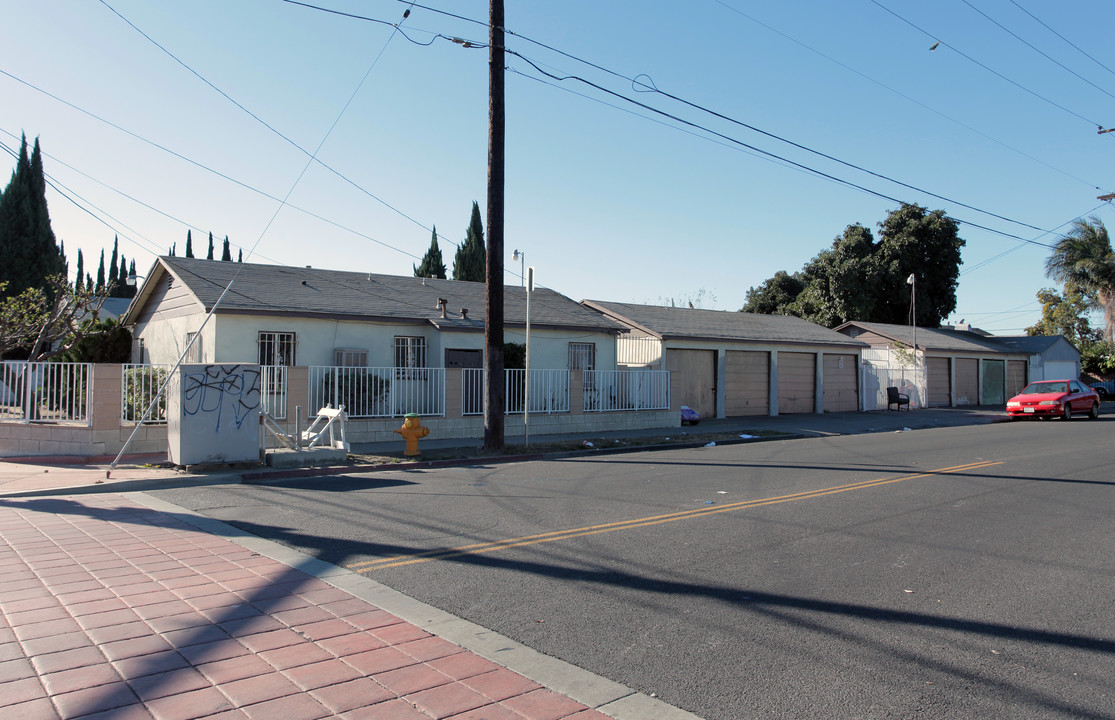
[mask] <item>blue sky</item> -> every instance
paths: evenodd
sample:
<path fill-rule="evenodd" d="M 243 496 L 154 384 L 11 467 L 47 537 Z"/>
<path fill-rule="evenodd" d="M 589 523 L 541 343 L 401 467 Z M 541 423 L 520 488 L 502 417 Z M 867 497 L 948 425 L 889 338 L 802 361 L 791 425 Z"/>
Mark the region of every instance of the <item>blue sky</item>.
<path fill-rule="evenodd" d="M 542 284 L 575 298 L 658 303 L 693 299 L 704 307 L 737 310 L 749 289 L 780 270 L 797 271 L 853 222 L 874 228 L 900 200 L 943 209 L 960 221 L 965 247 L 955 315 L 997 333 L 1019 332 L 1041 316 L 1035 292 L 1053 284 L 1042 275 L 1048 247 L 1075 217 L 1094 215 L 1111 224 L 1115 215 L 1097 196 L 1114 190 L 1115 133 L 1097 135 L 1097 125 L 1115 126 L 1115 54 L 1109 41 L 1108 7 L 1098 2 L 1015 0 L 874 0 L 759 2 L 720 0 L 539 3 L 507 0 L 508 56 L 507 103 L 506 283 L 519 283 L 518 247 Z M 401 21 L 407 3 L 385 0 L 318 0 L 311 4 L 384 22 L 360 20 L 277 0 L 98 1 L 5 3 L 6 38 L 0 45 L 0 142 L 14 149 L 21 131 L 43 143 L 46 171 L 77 203 L 50 189 L 52 223 L 74 266 L 79 246 L 90 271 L 118 233 L 121 252 L 143 270 L 193 228 L 195 255 L 204 256 L 209 231 L 253 261 L 409 275 L 438 229 L 447 266 L 465 233 L 473 200 L 485 208 L 487 148 L 487 51 L 450 42 L 439 35 L 485 43 L 487 2 L 430 0 Z M 547 78 L 530 64 L 559 77 L 578 76 L 604 88 Z M 760 153 L 772 154 L 842 180 L 830 180 Z M 622 98 L 644 103 L 684 122 L 656 114 Z"/>

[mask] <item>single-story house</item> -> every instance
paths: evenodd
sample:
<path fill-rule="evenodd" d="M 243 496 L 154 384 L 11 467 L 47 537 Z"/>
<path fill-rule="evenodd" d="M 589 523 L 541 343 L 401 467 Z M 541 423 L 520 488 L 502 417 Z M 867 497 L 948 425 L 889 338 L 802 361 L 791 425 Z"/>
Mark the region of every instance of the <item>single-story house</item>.
<path fill-rule="evenodd" d="M 185 361 L 209 363 L 257 363 L 261 365 L 443 368 L 478 368 L 483 366 L 486 284 L 434 279 L 165 256 L 157 258 L 122 321 L 134 330 L 133 362 L 172 365 L 193 340 Z M 625 327 L 553 290 L 538 288 L 530 296 L 532 369 L 615 369 L 616 337 Z M 525 342 L 527 300 L 525 288 L 509 286 L 504 289 L 505 342 Z M 203 322 L 215 305 L 217 310 L 203 328 Z"/>
<path fill-rule="evenodd" d="M 688 405 L 705 417 L 722 417 L 851 411 L 861 410 L 859 374 L 860 354 L 867 344 L 797 317 L 586 300 L 583 304 L 623 324 L 630 332 L 618 338 L 618 365 L 671 370 L 671 391 L 677 404 Z"/>
<path fill-rule="evenodd" d="M 987 339 L 1018 352 L 1023 352 L 1029 355 L 1027 382 L 1048 379 L 1076 379 L 1081 377 L 1081 358 L 1079 350 L 1063 336 L 992 336 Z"/>
<path fill-rule="evenodd" d="M 1054 368 L 1061 372 L 1068 367 L 1056 365 L 1070 352 L 1064 347 L 1075 349 L 1062 337 L 1047 338 L 1048 342 L 1031 341 L 1021 342 L 1016 338 L 1000 338 L 964 325 L 939 328 L 916 328 L 906 325 L 851 321 L 838 326 L 835 331 L 869 344 L 871 349 L 863 353 L 865 392 L 867 409 L 885 407 L 887 402 L 886 387 L 894 386 L 910 397 L 912 407 L 937 407 L 982 404 L 991 405 L 1002 404 L 1030 381 L 1045 376 L 1034 374 L 1045 367 L 1042 352 L 1047 352 Z M 1076 353 L 1076 370 L 1080 364 Z"/>

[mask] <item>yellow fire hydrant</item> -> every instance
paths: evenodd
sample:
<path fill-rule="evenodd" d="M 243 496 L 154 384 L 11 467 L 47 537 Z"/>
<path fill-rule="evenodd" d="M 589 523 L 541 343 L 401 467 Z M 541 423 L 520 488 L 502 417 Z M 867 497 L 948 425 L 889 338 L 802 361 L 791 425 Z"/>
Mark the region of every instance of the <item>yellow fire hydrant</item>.
<path fill-rule="evenodd" d="M 420 455 L 418 448 L 418 439 L 425 437 L 429 434 L 430 429 L 421 424 L 419 415 L 412 413 L 408 413 L 401 428 L 393 430 L 394 432 L 401 435 L 406 441 L 406 449 L 403 454 L 406 456 L 416 456 Z"/>

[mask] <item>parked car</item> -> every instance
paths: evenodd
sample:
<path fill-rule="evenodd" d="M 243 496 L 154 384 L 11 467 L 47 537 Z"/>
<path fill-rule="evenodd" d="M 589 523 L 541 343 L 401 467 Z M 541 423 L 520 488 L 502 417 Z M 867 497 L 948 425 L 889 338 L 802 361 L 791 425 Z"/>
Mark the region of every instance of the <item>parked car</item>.
<path fill-rule="evenodd" d="M 1102 400 L 1107 400 L 1115 398 L 1115 381 L 1105 381 L 1101 382 L 1092 383 L 1091 386 L 1099 395 Z"/>
<path fill-rule="evenodd" d="M 1071 419 L 1072 414 L 1086 413 L 1092 419 L 1099 417 L 1100 397 L 1096 391 L 1077 380 L 1044 380 L 1031 383 L 1007 402 L 1006 409 L 1008 416 L 1012 419 L 1027 417 L 1061 417 L 1066 420 Z"/>

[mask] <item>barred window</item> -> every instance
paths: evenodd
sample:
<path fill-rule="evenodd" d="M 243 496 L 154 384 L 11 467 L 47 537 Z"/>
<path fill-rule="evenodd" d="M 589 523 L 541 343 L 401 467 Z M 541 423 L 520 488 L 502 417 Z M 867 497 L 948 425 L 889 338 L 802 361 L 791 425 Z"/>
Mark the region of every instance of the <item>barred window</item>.
<path fill-rule="evenodd" d="M 396 336 L 394 340 L 394 352 L 396 372 L 397 376 L 411 378 L 419 377 L 419 369 L 427 368 L 426 345 L 426 337 Z"/>
<path fill-rule="evenodd" d="M 203 362 L 204 356 L 202 349 L 202 338 L 197 336 L 197 332 L 187 332 L 185 339 L 185 345 L 189 348 L 185 354 L 184 361 L 188 363 L 198 363 Z M 193 341 L 192 347 L 189 343 Z"/>
<path fill-rule="evenodd" d="M 279 332 L 261 331 L 258 336 L 259 358 L 259 365 L 291 366 L 295 364 L 296 335 L 292 332 Z"/>
<path fill-rule="evenodd" d="M 569 368 L 572 370 L 595 370 L 595 343 L 569 343 Z"/>

